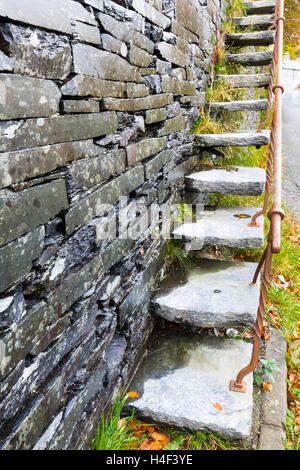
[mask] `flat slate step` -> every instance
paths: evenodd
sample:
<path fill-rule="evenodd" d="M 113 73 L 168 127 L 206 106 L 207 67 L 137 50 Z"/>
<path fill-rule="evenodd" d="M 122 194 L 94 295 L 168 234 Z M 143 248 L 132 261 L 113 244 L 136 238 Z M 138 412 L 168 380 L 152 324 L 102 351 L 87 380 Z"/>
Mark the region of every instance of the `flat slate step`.
<path fill-rule="evenodd" d="M 268 46 L 269 45 L 274 44 L 275 38 L 275 31 L 261 31 L 263 32 L 240 33 L 226 34 L 225 39 L 226 44 L 234 46 L 259 46 L 264 45 Z"/>
<path fill-rule="evenodd" d="M 229 62 L 239 64 L 246 66 L 260 66 L 267 65 L 271 64 L 273 56 L 273 53 L 270 51 L 265 51 L 263 52 L 244 53 L 236 54 L 230 54 L 226 55 L 226 58 Z"/>
<path fill-rule="evenodd" d="M 173 238 L 188 241 L 185 249 L 192 250 L 200 250 L 205 246 L 212 246 L 216 245 L 242 249 L 259 249 L 263 247 L 264 243 L 264 233 L 263 229 L 264 221 L 263 217 L 258 218 L 258 222 L 262 227 L 250 227 L 249 224 L 253 215 L 257 213 L 260 209 L 249 207 L 218 207 L 217 209 L 211 210 L 206 210 L 202 216 L 198 214 L 198 219 L 196 223 L 187 222 L 174 228 L 173 234 Z"/>
<path fill-rule="evenodd" d="M 253 379 L 252 374 L 246 377 L 247 389 L 246 394 L 229 391 L 229 382 L 251 358 L 251 344 L 241 341 L 201 335 L 195 335 L 163 330 L 154 334 L 150 340 L 150 354 L 143 361 L 131 385 L 131 389 L 139 393 L 139 398 L 128 400 L 127 409 L 136 408 L 136 415 L 151 422 L 156 422 L 164 425 L 218 433 L 229 438 L 240 439 L 248 437 L 250 433 L 252 418 L 252 405 Z M 216 404 L 222 405 L 222 410 L 216 409 Z"/>
<path fill-rule="evenodd" d="M 156 315 L 172 322 L 189 325 L 202 328 L 253 327 L 256 320 L 260 291 L 259 282 L 256 286 L 251 285 L 257 265 L 253 263 L 233 262 L 226 262 L 210 260 L 203 260 L 187 272 L 181 271 L 172 272 L 162 283 L 151 302 L 152 311 Z"/>
<path fill-rule="evenodd" d="M 207 103 L 207 107 L 208 107 L 213 111 L 221 110 L 232 111 L 241 111 L 245 110 L 254 111 L 259 111 L 267 109 L 267 99 L 259 99 L 257 100 L 246 100 L 226 102 L 215 102 Z"/>
<path fill-rule="evenodd" d="M 208 170 L 196 172 L 185 177 L 186 189 L 189 191 L 193 191 L 203 193 L 233 194 L 238 195 L 261 195 L 264 191 L 266 180 L 266 173 L 264 169 L 252 167 L 233 167 L 229 169 L 230 170 L 213 168 Z"/>
<path fill-rule="evenodd" d="M 275 11 L 276 1 L 274 0 L 259 0 L 261 1 L 256 1 L 244 2 L 244 7 L 245 7 L 247 11 L 247 15 L 261 14 L 265 14 L 274 13 Z"/>
<path fill-rule="evenodd" d="M 252 26 L 262 30 L 267 29 L 274 24 L 274 15 L 270 14 L 268 15 L 255 15 L 243 17 L 233 17 L 232 20 L 235 25 L 241 27 L 245 27 Z"/>
<path fill-rule="evenodd" d="M 195 140 L 198 145 L 205 147 L 214 147 L 237 146 L 253 146 L 258 147 L 263 146 L 268 144 L 270 136 L 269 132 L 258 133 L 253 131 L 251 132 L 238 132 L 234 133 L 214 134 L 199 134 L 195 135 Z"/>
<path fill-rule="evenodd" d="M 265 74 L 260 74 L 238 75 L 216 75 L 215 78 L 217 80 L 223 80 L 227 83 L 233 88 L 253 88 L 268 87 L 270 80 L 270 73 L 263 73 Z"/>

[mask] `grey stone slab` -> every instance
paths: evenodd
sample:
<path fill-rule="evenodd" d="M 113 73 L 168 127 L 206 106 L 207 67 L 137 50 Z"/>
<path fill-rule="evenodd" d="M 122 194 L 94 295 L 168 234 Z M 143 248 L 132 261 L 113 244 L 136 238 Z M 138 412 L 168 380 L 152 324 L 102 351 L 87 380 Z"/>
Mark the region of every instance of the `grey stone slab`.
<path fill-rule="evenodd" d="M 126 86 L 124 82 L 111 81 L 105 80 L 98 78 L 90 77 L 82 75 L 77 75 L 63 86 L 61 89 L 62 94 L 69 96 L 91 96 L 99 98 L 108 97 L 114 97 L 121 98 L 125 97 L 126 91 Z"/>
<path fill-rule="evenodd" d="M 4 120 L 37 117 L 44 117 L 53 115 L 59 111 L 60 91 L 56 84 L 50 81 L 37 78 L 32 78 L 10 74 L 1 74 L 0 79 L 0 120 Z"/>
<path fill-rule="evenodd" d="M 137 162 L 138 162 L 165 149 L 167 145 L 167 137 L 162 137 L 160 138 L 154 138 L 146 139 L 136 143 L 130 145 L 126 147 L 127 156 L 127 160 L 128 166 L 131 166 Z"/>
<path fill-rule="evenodd" d="M 86 141 L 69 142 L 22 150 L 3 153 L 0 156 L 0 187 L 5 187 L 23 181 L 28 178 L 32 178 L 52 171 L 70 162 L 83 158 L 88 158 L 93 157 L 99 154 L 99 147 L 94 144 L 92 140 L 84 140 Z"/>
<path fill-rule="evenodd" d="M 254 26 L 259 29 L 267 29 L 274 24 L 274 15 L 270 14 L 268 15 L 255 15 L 239 17 L 233 17 L 232 19 L 233 23 L 240 27 Z"/>
<path fill-rule="evenodd" d="M 146 177 L 147 179 L 151 179 L 153 175 L 159 171 L 162 167 L 172 159 L 172 151 L 170 150 L 165 150 L 160 153 L 145 164 L 145 171 Z"/>
<path fill-rule="evenodd" d="M 63 180 L 58 180 L 45 184 L 36 186 L 20 192 L 0 195 L 0 246 L 6 244 L 54 218 L 61 211 L 68 208 L 68 201 L 65 183 Z"/>
<path fill-rule="evenodd" d="M 150 54 L 146 51 L 134 45 L 132 45 L 130 49 L 129 59 L 131 64 L 135 65 L 135 66 L 147 68 L 151 63 L 153 59 L 151 54 Z"/>
<path fill-rule="evenodd" d="M 198 2 L 187 2 L 184 0 L 176 0 L 176 19 L 180 26 L 185 28 L 196 35 L 200 36 L 202 31 L 201 22 L 201 14 L 198 7 Z M 191 39 L 189 37 L 185 39 Z"/>
<path fill-rule="evenodd" d="M 262 73 L 264 74 L 230 75 L 215 75 L 216 80 L 223 80 L 227 83 L 233 88 L 251 88 L 268 87 L 270 80 L 270 73 Z"/>
<path fill-rule="evenodd" d="M 199 134 L 195 135 L 195 140 L 197 144 L 203 147 L 213 147 L 236 146 L 254 146 L 258 147 L 263 146 L 268 144 L 270 135 L 268 131 L 264 131 L 263 133 L 259 133 L 252 131 L 248 132 L 242 132 L 218 134 Z"/>
<path fill-rule="evenodd" d="M 261 195 L 264 191 L 266 179 L 266 171 L 260 168 L 248 167 L 235 167 L 230 170 L 222 169 L 213 169 L 205 171 L 201 171 L 190 175 L 185 178 L 187 189 L 191 191 L 197 191 L 201 193 L 239 194 L 240 195 Z"/>
<path fill-rule="evenodd" d="M 191 81 L 181 80 L 174 78 L 171 77 L 167 75 L 163 75 L 162 78 L 162 88 L 164 93 L 170 93 L 186 95 L 192 95 L 192 96 L 196 95 L 196 92 L 195 83 Z"/>
<path fill-rule="evenodd" d="M 73 30 L 74 28 L 76 38 L 81 41 L 96 45 L 100 45 L 101 41 L 99 28 L 95 26 L 86 24 L 80 21 L 74 21 L 73 26 Z"/>
<path fill-rule="evenodd" d="M 180 51 L 180 49 L 173 45 L 166 42 L 161 42 L 157 44 L 157 48 L 162 56 L 165 60 L 172 63 L 173 64 L 183 67 L 188 66 L 188 57 Z"/>
<path fill-rule="evenodd" d="M 34 119 L 29 119 L 25 121 L 7 121 L 0 124 L 0 134 L 1 138 L 0 145 L 0 151 L 4 152 L 58 143 L 68 142 L 78 140 L 88 139 L 116 132 L 118 125 L 117 117 L 115 113 L 106 112 L 102 113 L 75 115 L 67 115 L 55 117 Z"/>
<path fill-rule="evenodd" d="M 150 20 L 150 21 L 163 29 L 167 29 L 170 25 L 171 23 L 171 19 L 167 16 L 162 13 L 153 6 L 151 4 L 147 3 L 143 0 L 133 0 L 132 5 L 132 6 L 136 11 Z"/>
<path fill-rule="evenodd" d="M 45 232 L 44 227 L 39 227 L 32 232 L 22 237 L 16 241 L 10 243 L 1 248 L 0 249 L 0 292 L 2 292 L 20 280 L 24 276 L 30 272 L 32 268 L 32 262 L 38 258 L 42 252 L 44 243 L 44 236 Z"/>
<path fill-rule="evenodd" d="M 150 339 L 151 353 L 144 360 L 130 387 L 141 395 L 127 404 L 128 408 L 136 408 L 138 416 L 163 424 L 200 431 L 216 432 L 224 436 L 236 439 L 248 437 L 250 433 L 252 414 L 252 375 L 246 376 L 247 394 L 233 392 L 229 390 L 229 382 L 251 357 L 251 344 L 241 341 L 216 338 L 210 336 L 188 335 L 166 331 L 156 337 Z M 221 405 L 222 410 L 216 409 L 215 404 Z"/>
<path fill-rule="evenodd" d="M 226 34 L 225 39 L 226 44 L 237 46 L 259 46 L 264 45 L 268 46 L 269 45 L 274 44 L 275 36 L 275 31 L 262 31 L 264 32 L 244 33 L 240 33 Z"/>
<path fill-rule="evenodd" d="M 62 103 L 64 113 L 70 114 L 77 113 L 95 113 L 100 112 L 100 105 L 99 101 L 97 101 L 90 99 L 92 100 L 63 100 Z"/>
<path fill-rule="evenodd" d="M 12 66 L 10 70 L 17 74 L 43 78 L 65 80 L 71 71 L 72 61 L 71 49 L 68 38 L 64 36 L 34 28 L 30 28 L 18 25 L 4 23 L 0 25 L 0 32 L 5 42 L 6 49 L 9 51 L 10 59 Z"/>
<path fill-rule="evenodd" d="M 102 44 L 102 48 L 108 51 L 117 53 L 118 54 L 125 58 L 127 57 L 128 49 L 125 43 L 114 37 L 109 34 L 102 34 L 101 36 Z"/>
<path fill-rule="evenodd" d="M 146 121 L 145 119 L 146 124 L 152 124 L 158 122 L 160 122 L 166 120 L 167 117 L 166 110 L 165 108 L 159 108 L 161 109 L 147 110 L 146 113 Z"/>
<path fill-rule="evenodd" d="M 283 439 L 285 435 L 282 428 L 275 427 L 263 424 L 260 429 L 259 444 L 259 450 L 277 450 L 275 451 L 281 450 L 285 450 L 283 443 Z"/>
<path fill-rule="evenodd" d="M 149 95 L 149 89 L 146 85 L 140 84 L 128 83 L 127 86 L 127 97 L 130 98 L 137 98 L 144 97 Z"/>
<path fill-rule="evenodd" d="M 246 66 L 257 66 L 270 65 L 272 61 L 273 56 L 273 52 L 269 51 L 264 52 L 243 53 L 237 54 L 228 54 L 227 53 L 226 58 L 229 62 L 234 63 L 240 64 Z"/>
<path fill-rule="evenodd" d="M 129 112 L 133 112 L 151 109 L 160 108 L 173 103 L 174 99 L 172 94 L 168 93 L 169 94 L 161 94 L 153 95 L 141 98 L 129 99 L 106 98 L 103 100 L 105 109 L 110 110 Z"/>
<path fill-rule="evenodd" d="M 259 99 L 257 100 L 232 101 L 230 102 L 215 102 L 207 103 L 207 107 L 209 107 L 213 111 L 223 110 L 228 111 L 261 111 L 267 109 L 267 99 Z"/>
<path fill-rule="evenodd" d="M 13 64 L 14 64 L 13 60 L 9 57 L 7 57 L 1 50 L 0 52 L 0 71 L 10 72 L 13 71 Z"/>
<path fill-rule="evenodd" d="M 142 166 L 137 166 L 102 187 L 86 197 L 72 207 L 65 216 L 66 228 L 67 233 L 70 234 L 77 228 L 89 222 L 94 218 L 103 214 L 107 209 L 107 205 L 115 204 L 119 200 L 120 196 L 124 196 L 131 192 L 144 182 L 144 171 Z"/>
<path fill-rule="evenodd" d="M 140 82 L 141 78 L 137 67 L 131 65 L 121 57 L 107 51 L 103 51 L 92 46 L 84 44 L 73 44 L 72 48 L 73 52 L 74 69 L 75 73 L 103 79 L 121 81 L 131 81 Z"/>
<path fill-rule="evenodd" d="M 255 14 L 274 13 L 275 11 L 275 4 L 276 4 L 275 0 L 258 0 L 260 1 L 248 2 L 244 2 L 243 4 L 244 6 L 247 10 L 247 14 L 250 15 Z"/>
<path fill-rule="evenodd" d="M 186 127 L 186 117 L 182 116 L 177 116 L 173 118 L 166 120 L 162 128 L 159 130 L 158 135 L 160 136 L 164 136 L 170 134 L 179 132 L 185 129 Z"/>
<path fill-rule="evenodd" d="M 214 327 L 218 328 L 229 327 L 253 327 L 256 321 L 260 290 L 259 283 L 255 286 L 250 285 L 258 264 L 238 262 L 238 263 L 203 260 L 187 272 L 177 271 L 173 272 L 163 281 L 151 302 L 152 308 L 154 314 L 173 322 L 204 328 Z"/>
<path fill-rule="evenodd" d="M 36 26 L 43 28 L 66 33 L 71 35 L 72 33 L 70 14 L 70 5 L 76 2 L 70 1 L 63 2 L 59 0 L 54 0 L 49 4 L 48 0 L 39 0 L 38 4 L 35 0 L 1 0 L 0 5 L 0 16 L 4 18 L 8 18 L 15 21 Z"/>
<path fill-rule="evenodd" d="M 252 217 L 260 210 L 258 208 L 240 207 L 219 207 L 215 210 L 205 211 L 204 216 L 198 218 L 197 223 L 192 223 L 188 222 L 176 228 L 173 232 L 173 236 L 177 239 L 183 239 L 191 241 L 189 248 L 195 250 L 200 249 L 205 245 L 217 245 L 245 249 L 258 249 L 263 247 L 264 241 L 263 220 L 262 216 L 258 219 L 258 223 L 262 225 L 261 227 L 248 227 Z"/>

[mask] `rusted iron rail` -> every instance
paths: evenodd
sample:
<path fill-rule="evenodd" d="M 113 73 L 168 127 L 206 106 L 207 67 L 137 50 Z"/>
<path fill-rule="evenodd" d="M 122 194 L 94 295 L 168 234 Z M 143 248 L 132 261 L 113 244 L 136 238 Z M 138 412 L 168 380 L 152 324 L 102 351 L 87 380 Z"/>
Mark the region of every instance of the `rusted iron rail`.
<path fill-rule="evenodd" d="M 275 19 L 276 35 L 274 47 L 272 66 L 268 100 L 267 117 L 263 123 L 258 127 L 258 133 L 268 121 L 273 103 L 274 109 L 267 169 L 267 177 L 265 199 L 263 209 L 254 216 L 251 225 L 256 227 L 258 217 L 265 214 L 268 211 L 271 186 L 272 184 L 272 207 L 268 214 L 270 222 L 270 229 L 267 242 L 267 246 L 254 276 L 253 283 L 256 284 L 260 273 L 263 267 L 262 278 L 262 287 L 260 297 L 256 324 L 254 330 L 254 340 L 252 356 L 250 363 L 238 373 L 236 379 L 231 381 L 230 386 L 230 390 L 246 393 L 246 385 L 243 381 L 246 376 L 255 370 L 259 359 L 260 344 L 263 328 L 263 322 L 269 286 L 271 279 L 271 274 L 273 255 L 279 253 L 281 248 L 281 223 L 285 216 L 282 206 L 282 197 L 281 193 L 282 183 L 282 96 L 284 89 L 281 83 L 282 77 L 283 45 L 284 5 L 284 0 L 277 0 L 276 6 Z"/>

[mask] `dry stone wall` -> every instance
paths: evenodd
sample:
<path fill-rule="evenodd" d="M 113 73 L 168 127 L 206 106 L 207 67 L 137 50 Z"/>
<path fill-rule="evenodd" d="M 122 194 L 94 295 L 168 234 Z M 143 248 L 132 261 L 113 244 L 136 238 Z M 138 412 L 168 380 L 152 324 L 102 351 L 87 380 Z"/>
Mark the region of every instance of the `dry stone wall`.
<path fill-rule="evenodd" d="M 149 297 L 165 266 L 166 243 L 162 236 L 153 236 L 160 225 L 163 234 L 168 232 L 170 220 L 162 222 L 161 216 L 180 196 L 184 176 L 197 163 L 190 128 L 204 101 L 204 89 L 207 82 L 212 51 L 212 39 L 225 12 L 225 1 L 221 0 L 73 0 L 0 0 L 0 336 L 0 449 L 77 449 L 89 447 L 99 417 L 114 395 L 128 383 L 140 360 L 153 325 L 148 309 Z M 148 217 L 152 205 L 160 207 L 156 219 Z M 141 227 L 143 236 L 131 236 Z"/>

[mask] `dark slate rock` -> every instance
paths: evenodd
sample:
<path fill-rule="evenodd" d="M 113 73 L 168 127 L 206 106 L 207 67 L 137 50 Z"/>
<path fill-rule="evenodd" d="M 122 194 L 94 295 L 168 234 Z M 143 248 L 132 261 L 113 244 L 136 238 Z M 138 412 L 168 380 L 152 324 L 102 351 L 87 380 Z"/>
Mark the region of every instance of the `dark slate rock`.
<path fill-rule="evenodd" d="M 12 292 L 10 296 L 0 299 L 0 331 L 5 330 L 10 327 L 14 323 L 18 323 L 26 312 L 26 305 L 24 297 L 22 292 L 20 288 L 13 292 Z"/>

